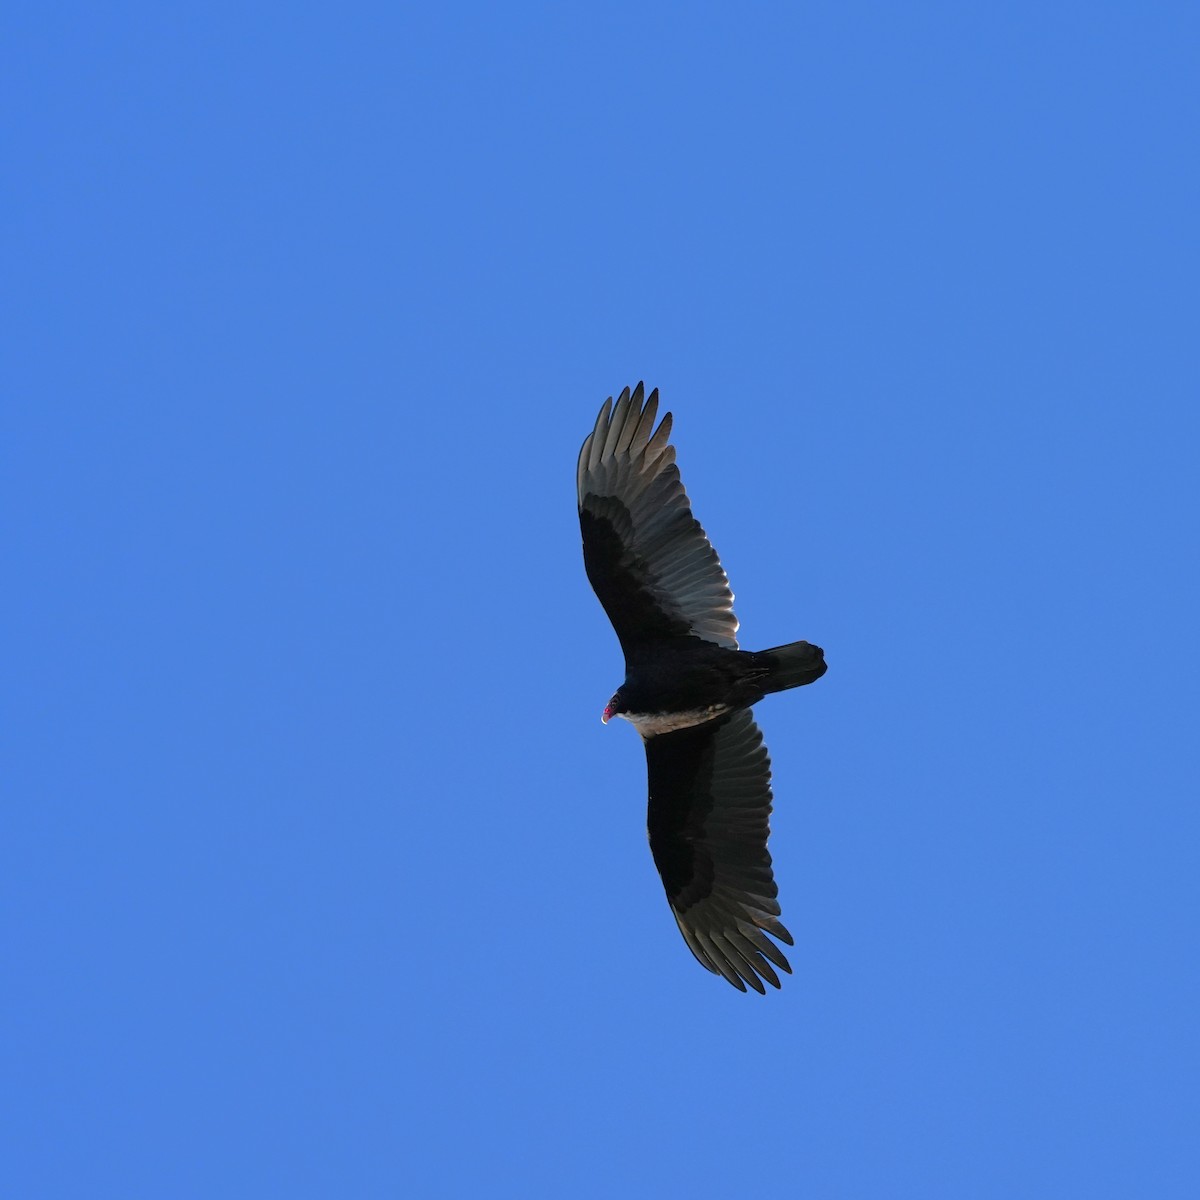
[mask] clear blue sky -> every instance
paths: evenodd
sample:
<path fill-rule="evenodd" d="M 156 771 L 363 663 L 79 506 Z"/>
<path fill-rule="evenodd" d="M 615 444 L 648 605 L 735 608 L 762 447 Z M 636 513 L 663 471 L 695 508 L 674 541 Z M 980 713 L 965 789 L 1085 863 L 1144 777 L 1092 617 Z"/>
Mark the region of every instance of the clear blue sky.
<path fill-rule="evenodd" d="M 4 20 L 3 629 L 4 1194 L 15 1197 L 777 1196 L 827 1198 L 1181 1197 L 1199 1195 L 1198 544 L 1200 17 L 1194 4 L 910 5 L 10 5 Z M 575 456 L 603 398 L 640 379 L 663 390 L 688 491 L 730 573 L 748 647 L 806 637 L 826 647 L 829 675 L 757 709 L 775 765 L 774 853 L 796 973 L 778 994 L 743 996 L 699 968 L 676 933 L 645 843 L 645 762 L 632 729 L 598 719 L 623 670 L 617 643 L 582 573 L 574 493 Z"/>

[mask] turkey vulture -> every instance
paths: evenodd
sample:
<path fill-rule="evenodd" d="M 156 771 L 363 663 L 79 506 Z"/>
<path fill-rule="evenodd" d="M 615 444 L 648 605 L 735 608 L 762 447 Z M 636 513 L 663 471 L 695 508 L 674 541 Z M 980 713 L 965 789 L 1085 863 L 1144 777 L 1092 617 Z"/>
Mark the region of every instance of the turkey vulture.
<path fill-rule="evenodd" d="M 603 722 L 617 715 L 633 723 L 645 743 L 649 782 L 648 827 L 651 852 L 684 940 L 702 965 L 744 992 L 747 984 L 764 994 L 763 980 L 779 988 L 775 967 L 790 973 L 788 960 L 767 934 L 791 946 L 792 938 L 782 923 L 767 844 L 772 800 L 769 757 L 749 708 L 768 694 L 813 682 L 827 671 L 822 649 L 803 640 L 757 653 L 738 650 L 730 586 L 716 553 L 691 511 L 669 440 L 672 418 L 668 412 L 655 430 L 658 390 L 645 399 L 643 384 L 607 400 L 581 450 L 576 474 L 586 573 L 618 636 L 626 661 L 626 678 L 603 711 Z"/>

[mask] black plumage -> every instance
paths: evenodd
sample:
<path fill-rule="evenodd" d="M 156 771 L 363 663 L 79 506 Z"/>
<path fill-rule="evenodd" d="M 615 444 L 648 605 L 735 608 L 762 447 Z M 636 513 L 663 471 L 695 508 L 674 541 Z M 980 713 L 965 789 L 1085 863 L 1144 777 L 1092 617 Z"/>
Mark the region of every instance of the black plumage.
<path fill-rule="evenodd" d="M 648 828 L 652 853 L 682 935 L 700 963 L 742 990 L 780 984 L 775 968 L 790 972 L 788 961 L 769 936 L 790 945 L 793 941 L 782 922 L 767 844 L 772 800 L 769 758 L 749 707 L 770 693 L 813 682 L 827 670 L 821 648 L 802 641 L 756 653 L 739 650 L 732 592 L 716 553 L 690 509 L 670 445 L 671 413 L 655 428 L 657 389 L 646 400 L 641 383 L 605 404 L 579 455 L 577 486 L 586 574 L 616 631 L 625 656 L 627 677 L 604 710 L 603 721 L 617 714 L 635 724 L 645 743 L 649 780 Z"/>

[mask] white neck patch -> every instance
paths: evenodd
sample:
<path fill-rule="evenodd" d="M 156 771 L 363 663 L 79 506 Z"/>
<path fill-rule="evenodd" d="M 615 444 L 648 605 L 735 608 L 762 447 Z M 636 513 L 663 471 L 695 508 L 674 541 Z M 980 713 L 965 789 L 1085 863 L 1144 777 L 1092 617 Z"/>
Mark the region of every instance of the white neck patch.
<path fill-rule="evenodd" d="M 680 712 L 664 713 L 633 713 L 623 712 L 618 715 L 632 723 L 643 738 L 664 734 L 707 722 L 729 711 L 730 705 L 713 705 L 705 708 Z"/>

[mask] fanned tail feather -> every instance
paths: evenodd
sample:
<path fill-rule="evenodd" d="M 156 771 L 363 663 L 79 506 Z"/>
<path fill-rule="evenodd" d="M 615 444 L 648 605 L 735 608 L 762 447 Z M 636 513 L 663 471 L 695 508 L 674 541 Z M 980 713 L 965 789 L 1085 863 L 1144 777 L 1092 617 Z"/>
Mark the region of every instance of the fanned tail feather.
<path fill-rule="evenodd" d="M 766 660 L 771 672 L 767 692 L 777 692 L 812 683 L 823 675 L 827 669 L 823 651 L 820 647 L 802 640 L 760 652 L 754 657 Z"/>

